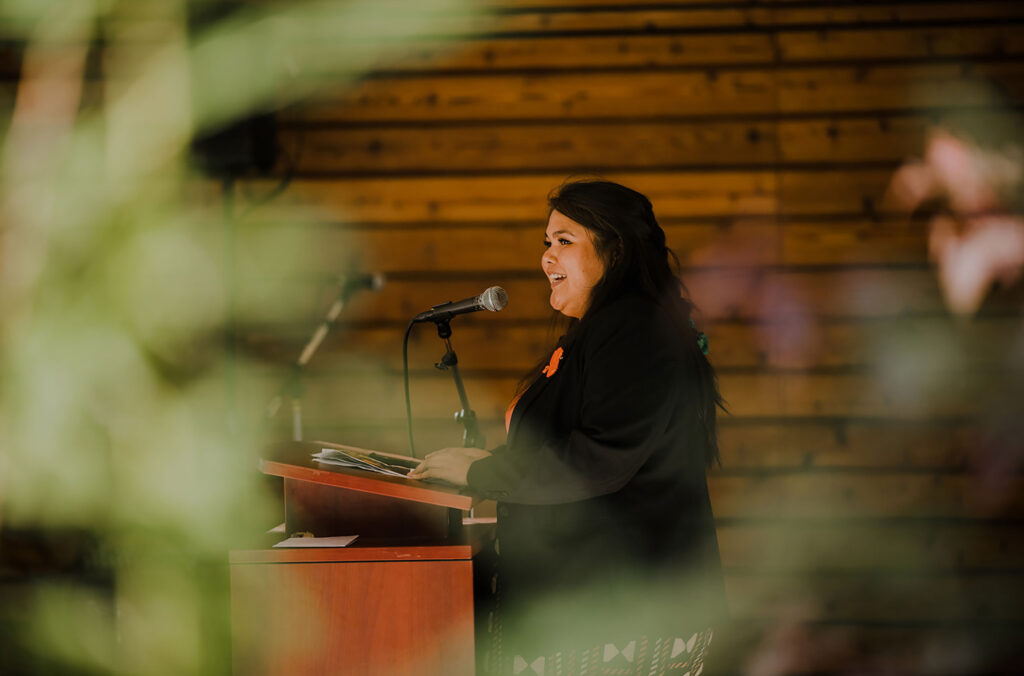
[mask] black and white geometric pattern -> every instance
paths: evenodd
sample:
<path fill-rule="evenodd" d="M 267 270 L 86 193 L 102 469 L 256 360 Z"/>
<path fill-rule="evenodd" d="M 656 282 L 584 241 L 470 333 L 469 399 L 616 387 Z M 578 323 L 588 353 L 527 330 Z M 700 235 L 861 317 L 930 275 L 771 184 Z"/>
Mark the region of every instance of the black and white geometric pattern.
<path fill-rule="evenodd" d="M 697 632 L 685 639 L 681 637 L 659 638 L 652 641 L 644 636 L 619 645 L 608 643 L 583 650 L 575 650 L 542 656 L 515 655 L 504 672 L 513 676 L 699 676 L 703 673 L 705 653 L 714 633 L 709 628 L 702 632 Z"/>

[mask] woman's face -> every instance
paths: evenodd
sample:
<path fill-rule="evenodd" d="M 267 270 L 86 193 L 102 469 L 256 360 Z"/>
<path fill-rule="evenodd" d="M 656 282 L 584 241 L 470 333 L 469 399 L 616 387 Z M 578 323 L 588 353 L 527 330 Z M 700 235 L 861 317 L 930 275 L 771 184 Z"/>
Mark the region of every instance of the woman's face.
<path fill-rule="evenodd" d="M 545 235 L 546 250 L 542 256 L 542 268 L 549 280 L 551 287 L 550 304 L 556 310 L 569 317 L 581 319 L 589 304 L 591 291 L 604 275 L 604 265 L 595 248 L 589 231 L 583 226 L 557 211 L 551 211 Z"/>

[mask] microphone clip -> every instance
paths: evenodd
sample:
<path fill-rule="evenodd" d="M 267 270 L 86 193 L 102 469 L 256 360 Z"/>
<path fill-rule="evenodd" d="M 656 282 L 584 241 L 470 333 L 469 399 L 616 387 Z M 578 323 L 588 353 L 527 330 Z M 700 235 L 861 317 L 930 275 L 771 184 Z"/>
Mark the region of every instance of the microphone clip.
<path fill-rule="evenodd" d="M 443 371 L 458 365 L 458 359 L 453 349 L 449 349 L 442 357 L 440 361 L 434 364 L 435 368 Z"/>

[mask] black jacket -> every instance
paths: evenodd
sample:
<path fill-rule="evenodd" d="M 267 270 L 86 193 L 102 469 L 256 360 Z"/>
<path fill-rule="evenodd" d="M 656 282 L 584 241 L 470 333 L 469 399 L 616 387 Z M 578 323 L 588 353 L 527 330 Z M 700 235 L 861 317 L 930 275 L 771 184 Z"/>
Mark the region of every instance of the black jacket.
<path fill-rule="evenodd" d="M 705 357 L 686 342 L 697 338 L 655 303 L 637 298 L 623 298 L 585 318 L 553 376 L 541 375 L 519 400 L 512 415 L 506 445 L 471 465 L 467 479 L 471 490 L 497 500 L 501 610 L 510 651 L 541 651 L 627 639 L 641 635 L 684 638 L 723 619 L 725 606 L 720 563 L 705 475 L 706 445 L 697 417 L 696 360 Z"/>

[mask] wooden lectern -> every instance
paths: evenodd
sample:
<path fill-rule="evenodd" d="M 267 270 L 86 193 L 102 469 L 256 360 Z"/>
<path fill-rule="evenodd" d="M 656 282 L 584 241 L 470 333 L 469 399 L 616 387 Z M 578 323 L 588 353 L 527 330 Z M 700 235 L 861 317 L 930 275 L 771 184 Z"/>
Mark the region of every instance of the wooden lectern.
<path fill-rule="evenodd" d="M 235 550 L 230 554 L 233 669 L 236 674 L 252 674 L 457 675 L 474 673 L 474 636 L 471 546 L 461 532 L 462 515 L 474 501 L 454 488 L 316 463 L 310 455 L 333 444 L 314 442 L 289 442 L 272 449 L 261 463 L 262 472 L 284 478 L 285 533 L 310 532 L 317 536 L 358 535 L 356 542 L 345 548 Z"/>

